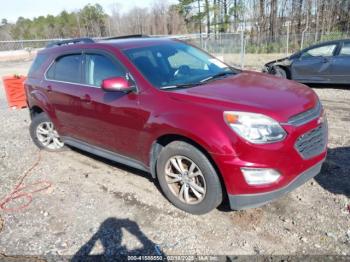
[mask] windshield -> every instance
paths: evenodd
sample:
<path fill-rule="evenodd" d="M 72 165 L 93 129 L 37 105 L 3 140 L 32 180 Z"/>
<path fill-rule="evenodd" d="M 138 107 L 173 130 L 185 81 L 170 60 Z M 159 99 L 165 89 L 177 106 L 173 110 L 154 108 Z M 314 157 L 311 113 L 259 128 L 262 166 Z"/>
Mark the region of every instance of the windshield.
<path fill-rule="evenodd" d="M 238 72 L 217 59 L 198 49 L 190 45 L 180 42 L 168 42 L 163 44 L 125 50 L 124 52 L 133 63 L 147 79 L 151 83 L 158 88 L 185 86 L 195 85 L 216 77 L 236 73 Z"/>

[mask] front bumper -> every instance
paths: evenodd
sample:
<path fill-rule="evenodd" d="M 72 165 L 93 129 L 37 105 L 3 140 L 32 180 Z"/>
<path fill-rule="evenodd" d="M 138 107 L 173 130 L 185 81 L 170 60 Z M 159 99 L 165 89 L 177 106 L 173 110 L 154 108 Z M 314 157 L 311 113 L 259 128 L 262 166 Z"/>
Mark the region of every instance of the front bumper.
<path fill-rule="evenodd" d="M 245 194 L 235 195 L 229 194 L 228 196 L 231 209 L 238 210 L 257 207 L 263 205 L 272 201 L 280 197 L 285 194 L 290 192 L 303 184 L 318 174 L 321 170 L 322 165 L 325 159 L 319 162 L 299 175 L 292 181 L 287 185 L 279 189 L 273 191 L 261 193 L 253 194 Z"/>

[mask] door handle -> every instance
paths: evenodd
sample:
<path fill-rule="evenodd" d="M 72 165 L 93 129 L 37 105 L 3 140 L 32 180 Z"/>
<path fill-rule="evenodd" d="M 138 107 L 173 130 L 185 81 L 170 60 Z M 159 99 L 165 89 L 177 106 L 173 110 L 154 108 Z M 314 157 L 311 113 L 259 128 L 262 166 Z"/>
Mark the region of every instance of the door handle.
<path fill-rule="evenodd" d="M 80 97 L 81 101 L 88 103 L 92 102 L 91 101 L 91 97 L 87 94 L 84 95 Z"/>
<path fill-rule="evenodd" d="M 50 85 L 48 85 L 46 90 L 48 91 L 46 92 L 52 92 L 52 86 Z"/>
<path fill-rule="evenodd" d="M 323 58 L 323 62 L 325 63 L 329 62 L 329 59 L 327 58 Z"/>

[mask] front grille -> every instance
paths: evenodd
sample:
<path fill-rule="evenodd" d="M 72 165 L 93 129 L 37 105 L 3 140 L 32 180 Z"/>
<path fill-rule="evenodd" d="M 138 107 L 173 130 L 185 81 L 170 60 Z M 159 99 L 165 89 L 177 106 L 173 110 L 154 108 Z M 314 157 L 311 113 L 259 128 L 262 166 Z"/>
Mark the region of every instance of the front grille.
<path fill-rule="evenodd" d="M 289 124 L 296 126 L 300 126 L 307 123 L 320 116 L 322 111 L 322 106 L 320 102 L 318 101 L 317 105 L 313 108 L 291 117 L 288 121 L 288 125 Z"/>
<path fill-rule="evenodd" d="M 327 123 L 325 122 L 314 129 L 300 136 L 297 140 L 295 144 L 296 149 L 304 159 L 308 159 L 318 155 L 322 153 L 326 147 L 327 139 Z"/>

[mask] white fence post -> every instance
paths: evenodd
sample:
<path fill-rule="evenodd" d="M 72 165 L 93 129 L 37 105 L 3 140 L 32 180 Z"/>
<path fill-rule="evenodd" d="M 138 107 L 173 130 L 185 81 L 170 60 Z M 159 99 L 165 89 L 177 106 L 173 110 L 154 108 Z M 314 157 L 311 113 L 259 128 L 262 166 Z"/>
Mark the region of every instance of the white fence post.
<path fill-rule="evenodd" d="M 245 51 L 245 46 L 244 33 L 243 28 L 240 33 L 241 37 L 241 55 L 240 59 L 241 67 L 242 71 L 244 69 L 244 65 Z"/>
<path fill-rule="evenodd" d="M 286 24 L 287 28 L 287 32 L 286 43 L 286 56 L 289 56 L 289 42 L 290 26 L 291 22 L 289 20 Z"/>

